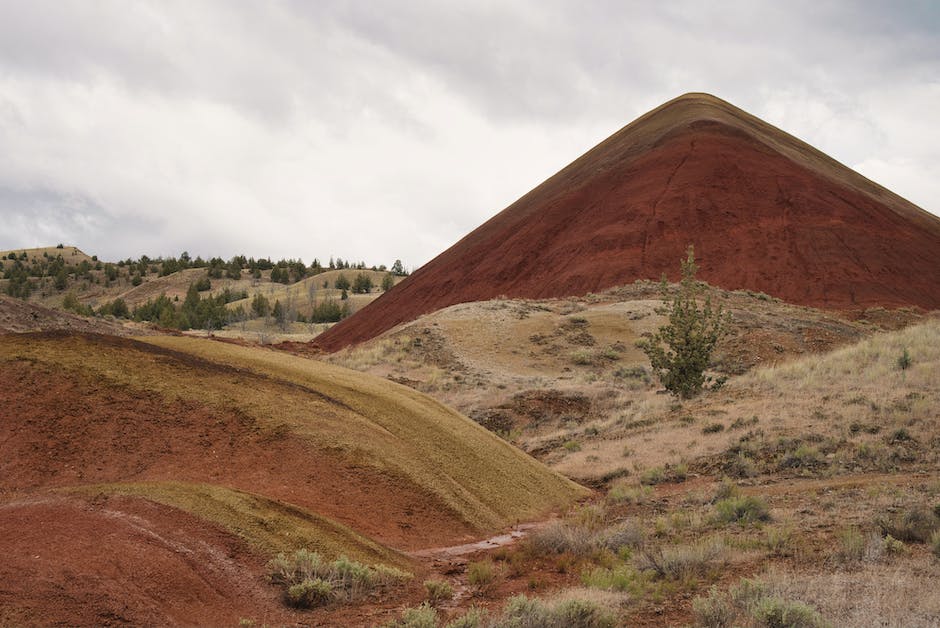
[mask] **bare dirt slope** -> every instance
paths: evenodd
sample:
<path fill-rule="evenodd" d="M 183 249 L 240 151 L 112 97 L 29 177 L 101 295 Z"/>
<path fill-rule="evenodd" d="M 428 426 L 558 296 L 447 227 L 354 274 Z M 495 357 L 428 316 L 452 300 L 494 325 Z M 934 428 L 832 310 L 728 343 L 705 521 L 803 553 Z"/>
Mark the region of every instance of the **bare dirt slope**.
<path fill-rule="evenodd" d="M 186 513 L 141 499 L 86 500 L 61 496 L 48 496 L 0 502 L 0 549 L 6 557 L 0 569 L 0 623 L 7 625 L 237 625 L 239 620 L 263 613 L 273 621 L 286 622 L 290 615 L 281 607 L 275 590 L 256 579 L 243 574 L 260 571 L 264 563 L 229 534 Z"/>
<path fill-rule="evenodd" d="M 143 335 L 149 333 L 147 326 L 134 324 L 122 324 L 112 320 L 101 319 L 79 316 L 65 311 L 53 309 L 0 294 L 0 334 L 42 331 L 67 330 L 78 332 L 120 335 Z"/>
<path fill-rule="evenodd" d="M 679 261 L 688 245 L 695 245 L 701 279 L 719 287 L 760 291 L 796 304 L 845 309 L 873 306 L 918 306 L 928 309 L 940 308 L 940 220 L 782 131 L 708 94 L 688 94 L 669 102 L 634 121 L 479 227 L 374 303 L 317 338 L 314 344 L 328 351 L 366 340 L 400 323 L 456 303 L 484 300 L 499 296 L 537 298 L 582 295 L 643 279 L 658 279 L 663 273 L 676 278 Z"/>

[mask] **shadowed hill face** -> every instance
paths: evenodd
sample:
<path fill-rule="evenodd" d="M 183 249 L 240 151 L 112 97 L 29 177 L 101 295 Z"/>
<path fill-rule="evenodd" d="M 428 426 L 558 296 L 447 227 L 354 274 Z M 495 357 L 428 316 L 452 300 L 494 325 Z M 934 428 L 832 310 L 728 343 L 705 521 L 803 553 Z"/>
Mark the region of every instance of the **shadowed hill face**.
<path fill-rule="evenodd" d="M 686 247 L 694 244 L 702 280 L 729 289 L 744 288 L 764 292 L 797 304 L 839 309 L 885 306 L 940 307 L 940 220 L 787 134 L 710 95 L 690 94 L 671 101 L 625 127 L 458 242 L 374 303 L 313 341 L 328 352 L 372 338 L 397 324 L 456 303 L 500 297 L 537 298 L 580 295 L 641 279 L 675 278 Z"/>

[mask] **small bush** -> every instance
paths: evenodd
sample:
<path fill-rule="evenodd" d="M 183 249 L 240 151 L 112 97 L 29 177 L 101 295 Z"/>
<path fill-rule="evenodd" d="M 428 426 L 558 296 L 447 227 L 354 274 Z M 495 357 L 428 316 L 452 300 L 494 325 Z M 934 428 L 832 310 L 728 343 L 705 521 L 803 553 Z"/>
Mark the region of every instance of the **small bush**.
<path fill-rule="evenodd" d="M 312 608 L 328 604 L 333 599 L 333 588 L 330 583 L 319 578 L 313 579 L 306 579 L 299 583 L 289 586 L 286 593 L 288 603 L 292 606 L 300 608 Z"/>
<path fill-rule="evenodd" d="M 710 591 L 708 597 L 700 597 L 693 600 L 693 610 L 698 628 L 727 628 L 731 626 L 745 625 L 755 628 L 828 628 L 827 624 L 815 609 L 801 602 L 785 600 L 769 595 L 766 585 L 757 580 L 742 579 L 739 584 L 732 587 L 727 595 L 719 593 L 714 586 Z"/>
<path fill-rule="evenodd" d="M 724 478 L 717 486 L 713 502 L 716 502 L 733 498 L 740 498 L 740 488 L 734 483 Z"/>
<path fill-rule="evenodd" d="M 743 496 L 724 499 L 715 503 L 715 520 L 720 523 L 751 523 L 769 521 L 771 518 L 767 504 L 757 496 Z"/>
<path fill-rule="evenodd" d="M 882 534 L 902 541 L 924 543 L 928 542 L 934 532 L 940 528 L 940 520 L 930 511 L 922 507 L 914 507 L 893 518 L 884 518 L 878 521 Z"/>
<path fill-rule="evenodd" d="M 429 579 L 424 582 L 427 600 L 433 604 L 452 599 L 454 594 L 453 587 L 447 581 L 439 579 Z"/>
<path fill-rule="evenodd" d="M 653 485 L 661 483 L 665 481 L 665 473 L 662 467 L 653 467 L 655 468 L 648 469 L 641 474 L 640 479 L 641 484 L 646 485 Z"/>
<path fill-rule="evenodd" d="M 889 554 L 895 555 L 906 554 L 909 550 L 903 542 L 894 538 L 890 535 L 887 535 L 883 540 L 884 551 Z"/>
<path fill-rule="evenodd" d="M 837 536 L 839 547 L 834 557 L 841 563 L 847 563 L 858 562 L 864 559 L 866 552 L 867 544 L 866 540 L 858 529 L 854 528 L 848 528 L 839 532 Z"/>
<path fill-rule="evenodd" d="M 406 609 L 402 614 L 399 620 L 386 623 L 382 628 L 437 628 L 437 611 L 426 602 L 417 607 Z"/>
<path fill-rule="evenodd" d="M 725 428 L 724 424 L 719 422 L 713 422 L 715 423 L 710 423 L 704 426 L 702 429 L 703 434 L 709 434 L 722 432 Z"/>
<path fill-rule="evenodd" d="M 471 608 L 462 616 L 454 619 L 445 625 L 445 628 L 483 628 L 485 625 L 486 614 L 483 610 L 475 608 Z"/>
<path fill-rule="evenodd" d="M 692 604 L 696 628 L 732 628 L 738 613 L 734 606 L 726 596 L 720 594 L 715 586 L 710 589 L 708 596 L 694 598 Z"/>
<path fill-rule="evenodd" d="M 372 567 L 366 566 L 343 556 L 331 562 L 324 561 L 318 553 L 300 549 L 292 555 L 279 554 L 268 563 L 269 576 L 272 583 L 284 586 L 286 602 L 291 605 L 306 608 L 323 605 L 335 600 L 346 601 L 358 598 L 375 590 L 387 588 L 412 576 L 397 569 L 380 565 Z"/>
<path fill-rule="evenodd" d="M 586 557 L 605 549 L 617 552 L 623 547 L 637 547 L 642 543 L 644 535 L 643 527 L 634 520 L 625 520 L 610 526 L 588 520 L 585 515 L 580 521 L 554 521 L 530 535 L 527 546 L 535 554 L 569 554 L 581 557 Z"/>
<path fill-rule="evenodd" d="M 787 601 L 774 597 L 769 597 L 761 600 L 753 614 L 761 628 L 823 628 L 827 625 L 815 609 L 800 602 Z"/>
<path fill-rule="evenodd" d="M 576 365 L 586 366 L 594 364 L 596 357 L 592 352 L 585 350 L 579 350 L 572 353 L 570 357 L 572 363 Z"/>
<path fill-rule="evenodd" d="M 933 554 L 938 558 L 940 558 L 940 530 L 936 530 L 931 536 L 930 541 L 930 547 Z"/>
<path fill-rule="evenodd" d="M 643 543 L 645 535 L 642 525 L 638 522 L 634 520 L 626 520 L 600 531 L 596 536 L 596 543 L 600 546 L 615 552 L 619 552 L 623 547 L 634 548 L 638 547 Z"/>
<path fill-rule="evenodd" d="M 790 528 L 768 528 L 765 533 L 764 545 L 771 553 L 777 556 L 785 556 L 789 554 L 793 533 Z"/>
<path fill-rule="evenodd" d="M 594 602 L 576 599 L 560 601 L 553 604 L 519 594 L 508 601 L 500 618 L 490 624 L 492 628 L 613 628 L 615 621 L 611 614 Z"/>
<path fill-rule="evenodd" d="M 679 580 L 689 577 L 702 575 L 710 569 L 715 561 L 719 560 L 723 556 L 725 549 L 724 543 L 718 538 L 689 545 L 662 548 L 644 548 L 635 561 L 637 568 L 643 571 L 652 571 L 660 577 L 672 580 Z"/>
<path fill-rule="evenodd" d="M 898 358 L 896 363 L 898 368 L 901 370 L 907 370 L 911 366 L 912 362 L 911 357 L 907 348 L 904 348 L 901 355 Z"/>
<path fill-rule="evenodd" d="M 468 584 L 479 594 L 485 594 L 492 588 L 495 583 L 496 577 L 495 565 L 489 560 L 470 563 L 468 567 Z"/>
<path fill-rule="evenodd" d="M 614 504 L 628 503 L 631 504 L 640 504 L 645 503 L 649 499 L 653 492 L 652 487 L 645 485 L 640 485 L 632 484 L 626 481 L 621 481 L 614 484 L 611 488 L 606 497 L 607 501 Z"/>

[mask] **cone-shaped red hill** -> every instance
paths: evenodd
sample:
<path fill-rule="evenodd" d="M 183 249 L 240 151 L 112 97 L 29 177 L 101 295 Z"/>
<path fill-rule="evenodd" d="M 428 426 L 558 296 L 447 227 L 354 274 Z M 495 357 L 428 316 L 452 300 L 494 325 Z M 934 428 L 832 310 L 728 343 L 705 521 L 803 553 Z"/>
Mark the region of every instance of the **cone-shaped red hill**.
<path fill-rule="evenodd" d="M 699 278 L 723 288 L 758 290 L 794 303 L 827 308 L 850 309 L 874 306 L 940 308 L 940 220 L 799 140 L 718 98 L 705 94 L 687 94 L 661 106 L 629 124 L 456 243 L 375 302 L 317 338 L 314 342 L 328 352 L 372 338 L 400 323 L 453 304 L 497 297 L 537 298 L 581 295 L 646 278 L 675 277 L 687 245 L 694 245 L 700 267 Z"/>

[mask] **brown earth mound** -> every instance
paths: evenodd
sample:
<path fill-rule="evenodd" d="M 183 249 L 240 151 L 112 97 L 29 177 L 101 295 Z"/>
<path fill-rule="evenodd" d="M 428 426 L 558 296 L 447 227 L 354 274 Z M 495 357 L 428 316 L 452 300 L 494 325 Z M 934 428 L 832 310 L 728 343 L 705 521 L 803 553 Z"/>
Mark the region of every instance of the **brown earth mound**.
<path fill-rule="evenodd" d="M 270 622 L 290 619 L 279 603 L 276 590 L 252 575 L 260 572 L 263 564 L 228 534 L 186 513 L 145 500 L 119 497 L 101 501 L 87 501 L 70 497 L 47 495 L 0 504 L 0 550 L 5 558 L 0 565 L 0 625 L 237 625 L 241 618 L 265 615 Z"/>
<path fill-rule="evenodd" d="M 52 309 L 18 299 L 0 295 L 0 334 L 60 330 L 68 330 L 77 332 L 109 334 L 121 336 L 132 335 L 145 335 L 152 332 L 142 325 L 125 326 L 117 322 L 80 316 L 65 311 Z"/>
<path fill-rule="evenodd" d="M 667 103 L 632 122 L 478 228 L 372 304 L 315 339 L 315 344 L 328 352 L 372 338 L 398 324 L 456 303 L 484 300 L 499 296 L 535 298 L 581 295 L 644 279 L 657 279 L 664 273 L 675 279 L 687 245 L 694 245 L 700 266 L 699 278 L 723 288 L 756 290 L 798 304 L 837 309 L 858 309 L 870 306 L 940 308 L 940 219 L 872 182 L 797 139 L 711 95 L 688 94 Z"/>

